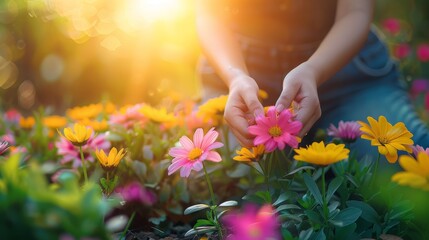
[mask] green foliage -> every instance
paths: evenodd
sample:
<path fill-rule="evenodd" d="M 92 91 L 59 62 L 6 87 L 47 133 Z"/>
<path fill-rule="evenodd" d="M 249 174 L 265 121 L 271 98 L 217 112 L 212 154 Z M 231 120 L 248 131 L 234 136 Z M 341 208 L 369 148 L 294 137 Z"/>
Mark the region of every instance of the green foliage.
<path fill-rule="evenodd" d="M 0 231 L 5 239 L 57 239 L 61 236 L 69 235 L 76 238 L 89 237 L 96 237 L 102 239 L 110 239 L 109 233 L 104 224 L 104 217 L 116 203 L 107 201 L 101 196 L 101 190 L 98 185 L 91 183 L 82 187 L 79 185 L 78 180 L 74 174 L 66 173 L 60 176 L 59 180 L 59 184 L 49 184 L 46 179 L 39 166 L 35 164 L 25 165 L 21 164 L 22 160 L 18 154 L 5 159 L 0 159 L 0 213 Z"/>

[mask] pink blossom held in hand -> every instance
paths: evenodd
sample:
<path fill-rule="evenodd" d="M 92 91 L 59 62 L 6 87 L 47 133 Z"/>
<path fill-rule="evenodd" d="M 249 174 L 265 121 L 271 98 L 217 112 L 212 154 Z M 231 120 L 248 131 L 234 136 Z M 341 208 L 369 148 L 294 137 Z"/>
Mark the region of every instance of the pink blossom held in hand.
<path fill-rule="evenodd" d="M 401 43 L 394 46 L 394 48 L 393 53 L 395 57 L 399 59 L 403 59 L 407 57 L 411 52 L 411 47 L 406 43 Z"/>
<path fill-rule="evenodd" d="M 417 48 L 417 57 L 420 61 L 425 62 L 429 61 L 429 44 L 420 44 Z"/>
<path fill-rule="evenodd" d="M 360 124 L 355 121 L 349 121 L 343 122 L 345 121 L 340 121 L 338 125 L 338 128 L 336 127 L 332 124 L 330 126 L 327 130 L 328 135 L 333 137 L 342 139 L 344 142 L 348 142 L 350 143 L 356 141 L 356 139 L 360 137 L 362 133 L 360 130 Z"/>
<path fill-rule="evenodd" d="M 387 18 L 382 22 L 382 26 L 384 30 L 393 35 L 395 35 L 399 33 L 401 29 L 401 25 L 399 20 L 395 18 Z"/>
<path fill-rule="evenodd" d="M 253 142 L 254 146 L 260 145 L 264 145 L 266 152 L 271 152 L 277 149 L 282 150 L 288 145 L 293 148 L 297 148 L 300 138 L 296 136 L 302 128 L 302 123 L 299 121 L 295 121 L 293 114 L 290 109 L 285 109 L 278 114 L 274 106 L 268 108 L 266 116 L 262 115 L 255 117 L 256 125 L 252 125 L 248 127 L 249 134 L 256 136 Z"/>
<path fill-rule="evenodd" d="M 179 141 L 181 146 L 170 148 L 169 155 L 173 157 L 172 163 L 168 168 L 168 176 L 180 169 L 180 177 L 189 177 L 191 170 L 200 171 L 203 167 L 203 161 L 207 160 L 215 162 L 220 162 L 222 159 L 218 152 L 213 150 L 223 146 L 223 143 L 219 142 L 215 142 L 219 134 L 219 133 L 212 128 L 204 135 L 202 128 L 198 128 L 195 132 L 193 136 L 193 141 L 186 136 L 182 136 Z"/>
<path fill-rule="evenodd" d="M 280 225 L 279 220 L 273 209 L 270 205 L 265 205 L 258 209 L 257 206 L 249 204 L 250 205 L 245 205 L 242 212 L 231 212 L 226 214 L 222 219 L 225 225 L 229 231 L 226 237 L 227 240 L 262 240 L 260 239 L 281 240 L 280 231 Z"/>

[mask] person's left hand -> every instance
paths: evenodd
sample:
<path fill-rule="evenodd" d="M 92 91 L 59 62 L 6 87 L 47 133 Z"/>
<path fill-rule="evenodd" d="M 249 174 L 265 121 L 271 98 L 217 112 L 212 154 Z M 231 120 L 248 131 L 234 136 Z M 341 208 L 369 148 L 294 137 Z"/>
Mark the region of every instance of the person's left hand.
<path fill-rule="evenodd" d="M 321 116 L 321 109 L 317 89 L 317 75 L 315 69 L 306 62 L 304 62 L 295 68 L 286 75 L 283 82 L 283 89 L 276 103 L 276 107 L 277 111 L 281 111 L 291 105 L 293 101 L 298 104 L 296 112 L 296 120 L 303 122 L 303 127 L 298 135 L 301 137 L 305 136 L 312 126 Z"/>

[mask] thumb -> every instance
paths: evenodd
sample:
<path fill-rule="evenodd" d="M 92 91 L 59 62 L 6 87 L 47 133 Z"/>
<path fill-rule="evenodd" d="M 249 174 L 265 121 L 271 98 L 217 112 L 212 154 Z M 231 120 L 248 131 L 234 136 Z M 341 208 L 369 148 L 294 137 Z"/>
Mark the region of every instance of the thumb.
<path fill-rule="evenodd" d="M 290 107 L 297 94 L 299 90 L 299 86 L 294 86 L 297 84 L 289 84 L 285 83 L 282 91 L 275 105 L 277 113 L 278 112 L 280 112 L 286 108 Z"/>
<path fill-rule="evenodd" d="M 258 116 L 263 114 L 264 112 L 263 106 L 262 105 L 258 98 L 257 94 L 244 94 L 243 99 L 248 109 L 248 112 L 254 116 Z"/>

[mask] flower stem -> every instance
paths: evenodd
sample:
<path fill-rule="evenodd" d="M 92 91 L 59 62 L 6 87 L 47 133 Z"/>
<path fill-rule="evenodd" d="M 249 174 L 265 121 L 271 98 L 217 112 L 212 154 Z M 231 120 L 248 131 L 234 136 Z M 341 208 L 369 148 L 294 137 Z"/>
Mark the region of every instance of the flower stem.
<path fill-rule="evenodd" d="M 224 146 L 226 151 L 226 155 L 229 160 L 231 157 L 230 145 L 229 140 L 229 135 L 227 130 L 228 130 L 226 125 L 223 125 L 222 127 L 222 131 L 224 139 L 225 144 Z"/>
<path fill-rule="evenodd" d="M 82 146 L 79 146 L 80 155 L 81 159 L 81 162 L 83 170 L 85 182 L 86 185 L 88 182 L 87 172 L 86 169 L 84 156 L 82 148 Z"/>
<path fill-rule="evenodd" d="M 213 216 L 216 223 L 216 228 L 217 228 L 220 239 L 223 239 L 222 229 L 219 223 L 218 218 L 216 212 L 215 199 L 215 198 L 212 185 L 209 177 L 205 166 L 204 163 L 202 163 L 205 177 L 208 185 L 211 197 L 211 205 L 214 206 L 215 206 L 213 209 L 211 206 L 210 211 L 212 211 Z"/>
<path fill-rule="evenodd" d="M 326 191 L 325 174 L 325 167 L 322 167 L 322 198 L 323 204 L 322 209 L 323 207 L 323 213 L 325 222 L 327 221 L 328 217 L 328 211 L 326 199 Z"/>
<path fill-rule="evenodd" d="M 136 212 L 134 210 L 124 230 L 120 239 L 120 240 L 125 239 L 125 236 L 135 216 Z"/>
<path fill-rule="evenodd" d="M 269 183 L 271 171 L 273 158 L 274 152 L 270 153 L 270 155 L 268 161 L 268 167 L 266 175 L 267 173 L 267 180 L 268 190 L 269 188 Z"/>
<path fill-rule="evenodd" d="M 208 176 L 208 174 L 205 166 L 204 163 L 202 163 L 204 172 L 205 173 L 205 177 L 209 188 L 209 190 L 211 197 L 211 205 L 214 205 L 215 203 L 215 201 L 214 194 L 211 182 Z"/>

